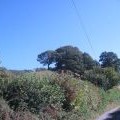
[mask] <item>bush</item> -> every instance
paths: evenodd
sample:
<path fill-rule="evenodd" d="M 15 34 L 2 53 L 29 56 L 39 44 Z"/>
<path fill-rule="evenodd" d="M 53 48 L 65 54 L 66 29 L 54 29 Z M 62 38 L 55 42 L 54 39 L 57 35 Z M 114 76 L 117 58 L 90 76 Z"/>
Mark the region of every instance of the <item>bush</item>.
<path fill-rule="evenodd" d="M 7 104 L 7 102 L 5 102 L 1 97 L 0 99 L 0 120 L 39 120 L 36 116 L 32 114 L 28 111 L 20 111 L 14 112 L 16 111 L 11 110 Z"/>
<path fill-rule="evenodd" d="M 69 75 L 63 75 L 59 74 L 61 75 L 54 76 L 54 78 L 52 78 L 53 83 L 55 83 L 59 85 L 64 91 L 65 93 L 64 92 L 66 100 L 65 102 L 64 100 L 63 108 L 68 112 L 70 112 L 74 110 L 77 111 L 74 113 L 78 114 L 79 113 L 79 117 L 82 116 L 87 116 L 91 112 L 89 111 L 93 111 L 97 110 L 98 107 L 100 102 L 101 102 L 101 98 L 99 93 L 99 89 L 90 83 L 82 81 L 79 79 L 75 79 L 73 76 Z M 78 110 L 79 112 L 77 112 Z"/>
<path fill-rule="evenodd" d="M 7 85 L 5 89 L 3 87 L 3 97 L 8 103 L 13 110 L 17 110 L 20 109 L 25 110 L 27 109 L 34 113 L 38 113 L 44 107 L 50 106 L 51 105 L 55 107 L 61 106 L 65 98 L 64 99 L 64 94 L 60 87 L 56 84 L 51 84 L 49 80 L 45 78 L 46 79 L 40 79 L 33 74 L 31 74 L 31 77 L 26 75 L 14 80 L 10 83 Z"/>
<path fill-rule="evenodd" d="M 95 68 L 92 70 L 86 71 L 84 75 L 84 79 L 85 79 L 104 89 L 105 90 L 107 90 L 118 84 L 120 81 L 120 77 L 119 73 L 118 73 L 112 68 Z"/>
<path fill-rule="evenodd" d="M 95 87 L 94 85 L 90 83 L 76 78 L 72 75 L 63 74 L 59 74 L 52 72 L 47 71 L 47 72 L 28 73 L 13 79 L 12 80 L 2 79 L 2 89 L 1 89 L 3 97 L 7 102 L 10 107 L 10 111 L 12 111 L 12 116 L 14 113 L 14 117 L 18 115 L 19 116 L 21 116 L 29 118 L 29 114 L 31 114 L 31 117 L 33 113 L 36 114 L 36 115 L 38 119 L 49 120 L 55 119 L 62 120 L 67 120 L 73 119 L 77 120 L 81 119 L 82 120 L 89 119 L 89 118 L 93 112 L 95 112 L 98 108 L 102 100 L 102 98 L 100 94 L 99 88 Z"/>

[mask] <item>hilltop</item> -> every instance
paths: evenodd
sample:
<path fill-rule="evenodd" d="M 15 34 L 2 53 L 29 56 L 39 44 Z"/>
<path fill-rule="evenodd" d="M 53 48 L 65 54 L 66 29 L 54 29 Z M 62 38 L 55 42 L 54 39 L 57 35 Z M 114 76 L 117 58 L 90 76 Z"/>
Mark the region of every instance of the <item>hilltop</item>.
<path fill-rule="evenodd" d="M 0 116 L 1 120 L 61 120 L 93 120 L 97 118 L 101 114 L 108 109 L 113 108 L 119 105 L 120 99 L 120 91 L 119 87 L 120 79 L 120 60 L 115 53 L 111 52 L 105 52 L 101 53 L 99 61 L 94 60 L 89 54 L 81 51 L 77 47 L 69 46 L 64 46 L 54 50 L 48 50 L 39 54 L 37 60 L 41 64 L 48 67 L 48 70 L 44 68 L 37 68 L 34 70 L 8 70 L 5 68 L 0 67 Z"/>

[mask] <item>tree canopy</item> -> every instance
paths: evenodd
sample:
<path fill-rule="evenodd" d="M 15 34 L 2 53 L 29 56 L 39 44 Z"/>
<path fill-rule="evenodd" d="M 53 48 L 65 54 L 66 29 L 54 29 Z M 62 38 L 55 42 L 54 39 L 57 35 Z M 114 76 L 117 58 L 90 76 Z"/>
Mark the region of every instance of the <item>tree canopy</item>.
<path fill-rule="evenodd" d="M 81 71 L 82 67 L 83 69 L 82 53 L 77 47 L 69 46 L 64 46 L 62 47 L 61 47 L 57 49 L 56 50 L 56 51 L 58 55 L 56 62 L 56 65 L 57 69 L 66 69 L 76 72 Z"/>
<path fill-rule="evenodd" d="M 38 55 L 37 60 L 38 61 L 45 66 L 46 64 L 48 67 L 49 70 L 50 65 L 55 62 L 55 60 L 56 54 L 55 56 L 56 52 L 51 50 L 46 50 L 48 51 L 42 52 L 42 53 Z"/>
<path fill-rule="evenodd" d="M 97 62 L 93 60 L 91 56 L 87 53 L 82 53 L 77 47 L 69 46 L 65 46 L 58 48 L 54 51 L 52 50 L 48 50 L 39 54 L 37 59 L 41 64 L 46 65 L 48 66 L 48 68 L 49 70 L 49 67 L 52 63 L 55 63 L 55 67 L 57 71 L 59 69 L 70 70 L 74 72 L 81 73 L 85 72 L 84 71 L 84 70 L 88 70 L 93 68 L 96 64 Z"/>
<path fill-rule="evenodd" d="M 67 45 L 69 46 L 64 46 L 60 47 L 55 50 L 48 50 L 38 55 L 37 62 L 38 60 L 41 64 L 46 65 L 47 65 L 49 70 L 50 66 L 50 65 L 54 63 L 55 67 L 54 65 L 55 70 L 71 70 L 73 72 L 81 74 L 85 72 L 84 71 L 93 69 L 94 67 L 98 66 L 104 68 L 109 67 L 114 68 L 117 73 L 120 69 L 120 60 L 117 55 L 113 52 L 106 52 L 106 51 L 101 53 L 100 57 L 99 62 L 93 59 L 88 53 L 84 52 L 84 53 L 79 50 L 79 48 L 73 46 Z"/>
<path fill-rule="evenodd" d="M 84 68 L 85 70 L 89 70 L 93 68 L 94 66 L 98 66 L 99 65 L 97 61 L 93 60 L 93 59 L 88 53 L 84 52 L 83 55 L 83 60 Z"/>
<path fill-rule="evenodd" d="M 101 62 L 101 66 L 104 68 L 107 67 L 111 67 L 115 69 L 117 71 L 119 71 L 120 69 L 120 60 L 117 55 L 113 52 L 105 52 L 107 51 L 101 53 L 99 61 Z"/>

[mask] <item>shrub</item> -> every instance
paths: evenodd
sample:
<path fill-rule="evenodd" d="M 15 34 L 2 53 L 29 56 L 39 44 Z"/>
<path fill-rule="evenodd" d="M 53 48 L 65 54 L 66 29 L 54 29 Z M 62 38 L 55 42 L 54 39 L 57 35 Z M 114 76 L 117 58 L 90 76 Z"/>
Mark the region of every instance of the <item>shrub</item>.
<path fill-rule="evenodd" d="M 46 79 L 39 79 L 39 77 L 35 77 L 35 75 L 31 74 L 31 77 L 26 75 L 14 80 L 10 83 L 7 86 L 5 90 L 3 87 L 3 96 L 6 101 L 8 101 L 9 106 L 15 110 L 21 109 L 23 110 L 28 109 L 32 112 L 34 113 L 38 113 L 43 107 L 51 105 L 56 106 L 61 106 L 65 98 L 64 99 L 64 94 L 63 92 L 57 84 L 51 84 L 49 80 L 45 78 Z"/>
<path fill-rule="evenodd" d="M 92 110 L 96 110 L 98 106 L 101 101 L 100 95 L 99 93 L 99 89 L 90 83 L 82 81 L 79 79 L 77 79 L 70 75 L 65 75 L 59 74 L 61 75 L 57 75 L 52 78 L 52 82 L 58 84 L 64 91 L 65 97 L 66 99 L 63 104 L 63 108 L 68 112 L 72 111 L 73 110 L 79 111 L 79 114 L 82 116 L 87 115 Z"/>
<path fill-rule="evenodd" d="M 105 90 L 107 90 L 118 84 L 120 81 L 120 77 L 119 73 L 118 73 L 112 68 L 95 68 L 92 70 L 86 71 L 84 75 L 84 79 L 87 79 L 89 81 L 102 88 Z"/>
<path fill-rule="evenodd" d="M 15 118 L 17 116 L 22 119 L 24 120 L 25 117 L 29 119 L 30 113 L 32 117 L 33 115 L 29 112 L 35 113 L 37 117 L 37 119 L 50 120 L 56 119 L 61 120 L 71 120 L 69 119 L 82 120 L 89 119 L 89 118 L 93 112 L 97 110 L 101 102 L 102 98 L 100 94 L 99 88 L 95 87 L 94 85 L 90 83 L 76 78 L 72 75 L 63 74 L 59 74 L 52 72 L 49 73 L 48 71 L 46 72 L 38 72 L 25 74 L 17 78 L 11 79 L 13 80 L 2 79 L 3 81 L 2 93 L 3 97 L 7 102 L 10 107 L 12 112 L 11 116 Z M 19 117 L 22 116 L 23 114 L 23 117 Z"/>
<path fill-rule="evenodd" d="M 16 111 L 11 110 L 7 104 L 7 102 L 5 102 L 1 97 L 0 99 L 0 120 L 39 120 L 36 116 L 32 114 L 28 111 L 20 111 L 14 112 Z"/>

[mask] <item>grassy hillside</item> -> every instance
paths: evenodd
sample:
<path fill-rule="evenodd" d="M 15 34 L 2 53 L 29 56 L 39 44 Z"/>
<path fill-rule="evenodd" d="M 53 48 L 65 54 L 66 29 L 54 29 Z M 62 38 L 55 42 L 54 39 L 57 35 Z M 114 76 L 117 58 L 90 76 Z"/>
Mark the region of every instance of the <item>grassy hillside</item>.
<path fill-rule="evenodd" d="M 114 87 L 114 88 L 107 91 L 105 91 L 98 87 L 87 81 L 84 81 L 79 78 L 75 78 L 72 74 L 59 74 L 55 72 L 47 71 L 42 71 L 40 72 L 34 72 L 26 73 L 18 75 L 8 72 L 3 73 L 5 75 L 0 77 L 0 120 L 72 120 L 89 120 L 94 119 L 105 110 L 109 108 L 111 104 L 114 108 L 114 106 L 119 105 L 120 97 L 120 91 L 118 87 Z"/>

